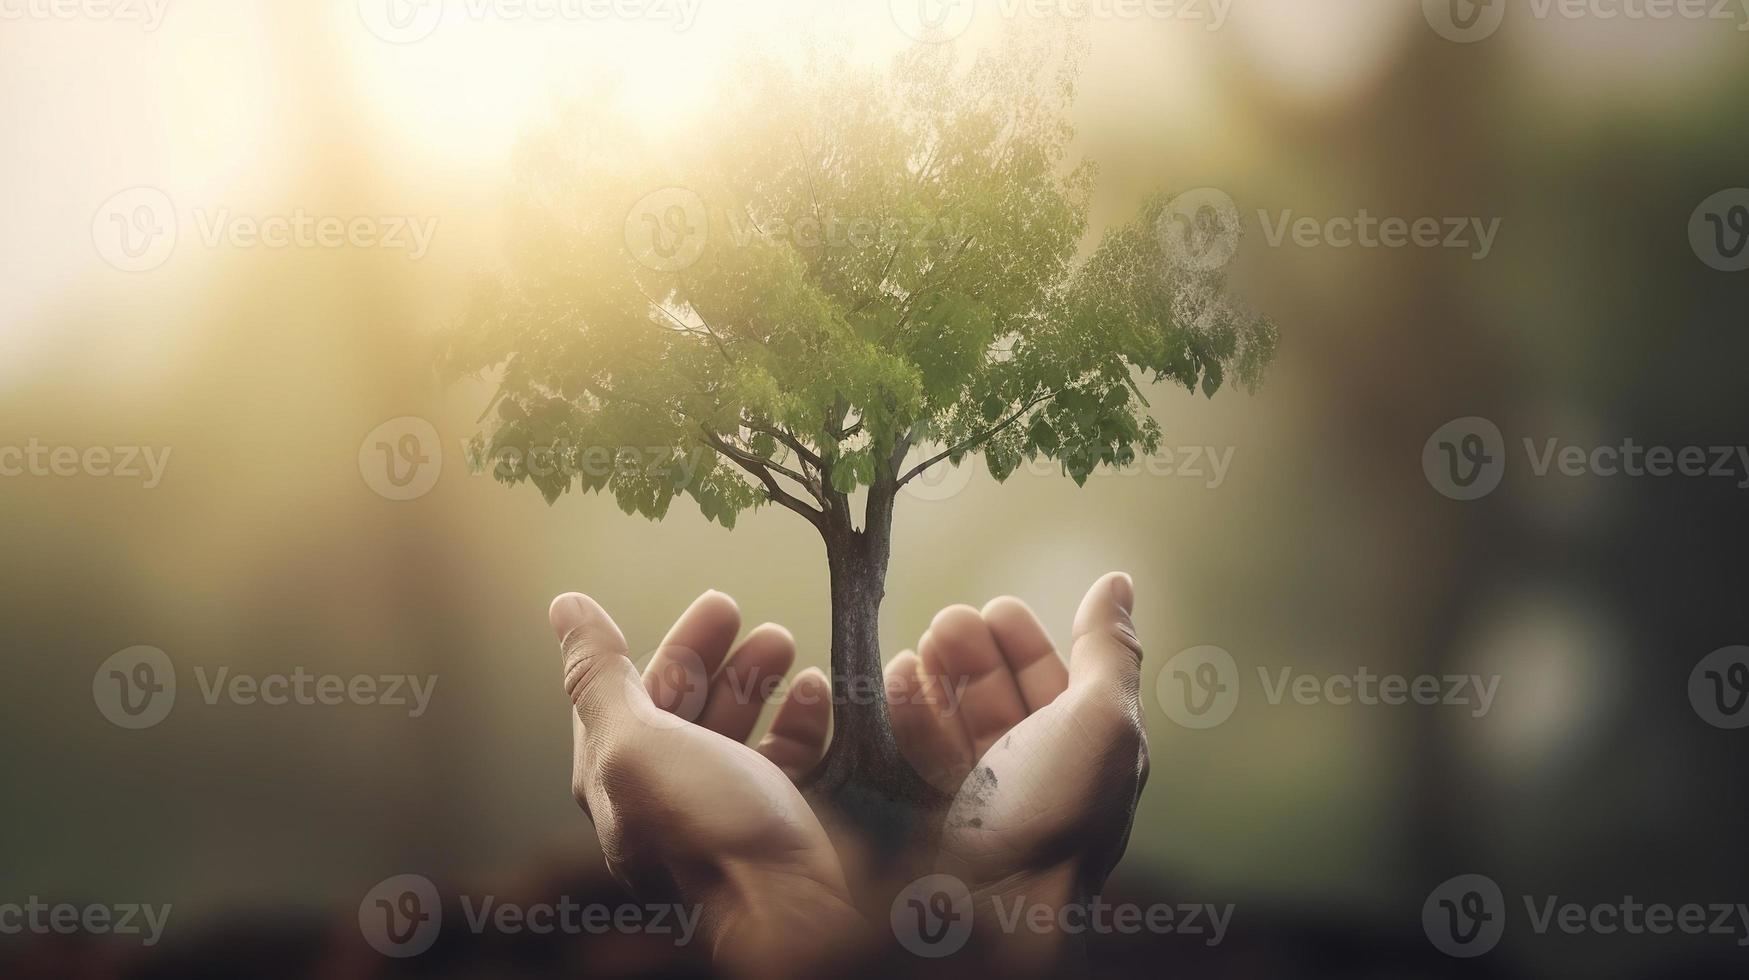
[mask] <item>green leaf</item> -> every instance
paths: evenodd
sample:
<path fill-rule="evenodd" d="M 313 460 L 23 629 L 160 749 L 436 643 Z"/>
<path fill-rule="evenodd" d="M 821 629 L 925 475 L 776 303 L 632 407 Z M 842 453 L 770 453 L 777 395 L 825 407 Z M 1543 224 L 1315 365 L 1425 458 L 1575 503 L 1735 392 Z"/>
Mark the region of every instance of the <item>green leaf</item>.
<path fill-rule="evenodd" d="M 724 527 L 766 499 L 763 487 L 707 449 L 702 463 L 686 459 L 713 435 L 818 478 L 839 495 L 869 484 L 900 440 L 954 447 L 953 464 L 979 454 L 999 480 L 1039 453 L 1080 484 L 1100 465 L 1128 465 L 1160 442 L 1139 379 L 1212 397 L 1229 378 L 1254 389 L 1279 342 L 1276 325 L 1233 302 L 1220 275 L 1181 267 L 1158 234 L 1172 200 L 1162 192 L 1088 242 L 1094 170 L 1075 156 L 1073 82 L 1087 53 L 1084 42 L 1053 32 L 1014 31 L 963 63 L 951 46 L 917 46 L 878 71 L 839 52 L 820 51 L 794 65 L 774 58 L 747 63 L 697 126 L 674 138 L 645 134 L 608 99 L 583 99 L 522 141 L 503 262 L 483 276 L 440 343 L 443 376 L 495 380 L 470 459 L 504 485 L 532 483 L 549 502 L 574 489 L 611 493 L 622 510 L 660 520 L 680 494 Z M 1057 395 L 994 437 L 984 433 L 1046 391 Z M 742 427 L 748 418 L 797 435 L 807 452 L 792 452 L 784 439 Z M 544 447 L 568 465 L 529 465 Z M 642 462 L 616 459 L 618 448 L 631 446 Z"/>

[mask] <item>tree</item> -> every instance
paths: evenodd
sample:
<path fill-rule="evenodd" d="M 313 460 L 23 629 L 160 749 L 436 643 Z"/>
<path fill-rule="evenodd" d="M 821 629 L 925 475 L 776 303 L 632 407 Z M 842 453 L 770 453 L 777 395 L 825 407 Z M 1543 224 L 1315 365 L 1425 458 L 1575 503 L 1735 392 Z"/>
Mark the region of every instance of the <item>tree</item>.
<path fill-rule="evenodd" d="M 484 282 L 448 338 L 444 361 L 452 376 L 495 375 L 498 385 L 472 452 L 504 484 L 533 483 L 551 503 L 569 490 L 610 491 L 625 511 L 660 520 L 682 495 L 727 529 L 745 509 L 774 502 L 815 526 L 825 545 L 831 597 L 834 740 L 809 789 L 882 836 L 905 832 L 905 815 L 935 797 L 898 754 L 882 696 L 877 617 L 884 592 L 897 494 L 926 470 L 980 456 L 999 482 L 1026 460 L 1051 459 L 1080 484 L 1099 466 L 1126 466 L 1161 442 L 1141 385 L 1169 381 L 1211 397 L 1230 378 L 1254 388 L 1276 345 L 1275 327 L 1226 303 L 1220 274 L 1177 259 L 1166 238 L 1167 201 L 1157 198 L 1083 254 L 1093 168 L 1069 162 L 1070 109 L 1082 46 L 1071 38 L 1016 33 L 962 67 L 948 46 L 919 46 L 881 72 L 817 54 L 796 70 L 770 59 L 749 64 L 702 127 L 665 146 L 644 139 L 628 121 L 583 105 L 524 143 L 508 268 Z"/>

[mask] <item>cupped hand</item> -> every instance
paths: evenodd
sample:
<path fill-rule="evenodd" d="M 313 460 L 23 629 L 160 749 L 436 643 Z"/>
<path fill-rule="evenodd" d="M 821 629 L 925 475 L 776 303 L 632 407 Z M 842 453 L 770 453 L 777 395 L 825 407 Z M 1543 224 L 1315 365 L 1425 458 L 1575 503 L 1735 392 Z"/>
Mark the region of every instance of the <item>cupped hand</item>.
<path fill-rule="evenodd" d="M 937 615 L 915 651 L 902 652 L 886 669 L 889 706 L 901 750 L 924 777 L 953 796 L 941 834 L 942 869 L 957 875 L 978 896 L 1029 894 L 1036 900 L 1065 901 L 1097 891 L 1124 851 L 1148 766 L 1139 695 L 1141 646 L 1131 621 L 1134 588 L 1128 576 L 1115 572 L 1098 580 L 1083 600 L 1074 621 L 1070 660 L 1066 667 L 1031 609 L 1015 598 L 1000 598 L 979 609 L 953 605 Z"/>
<path fill-rule="evenodd" d="M 730 653 L 740 620 L 732 600 L 715 592 L 701 597 L 678 620 L 652 659 L 647 676 L 641 678 L 629 659 L 626 639 L 607 613 L 589 597 L 573 593 L 554 600 L 549 619 L 561 643 L 565 686 L 574 708 L 573 794 L 595 825 L 610 872 L 643 900 L 695 903 L 719 964 L 731 970 L 771 971 L 786 963 L 801 970 L 858 927 L 840 864 L 823 828 L 779 764 L 802 764 L 783 732 L 814 724 L 829 704 L 790 694 L 761 753 L 741 743 L 757 722 L 765 697 L 794 661 L 794 643 L 781 628 L 766 626 L 753 631 Z"/>
<path fill-rule="evenodd" d="M 1031 609 L 1014 597 L 997 598 L 980 610 L 961 605 L 940 611 L 914 651 L 906 650 L 888 664 L 885 681 L 895 736 L 905 757 L 922 776 L 951 797 L 933 865 L 959 877 L 982 902 L 1011 895 L 1060 904 L 1096 893 L 1127 847 L 1134 812 L 1149 769 L 1140 702 L 1141 645 L 1132 624 L 1133 586 L 1128 576 L 1115 572 L 1093 584 L 1073 621 L 1070 661 L 1066 665 Z M 754 659 L 740 651 L 727 663 L 679 669 L 686 656 L 658 653 L 645 677 L 655 702 L 735 740 L 744 740 L 757 719 L 732 692 L 758 687 L 747 679 L 757 663 L 774 684 L 794 657 L 791 643 L 787 655 Z M 793 778 L 808 772 L 826 750 L 830 725 L 830 691 L 824 674 L 812 669 L 799 673 L 759 749 Z M 702 700 L 700 679 L 709 670 L 713 680 Z M 712 708 L 724 696 L 737 706 Z M 697 602 L 682 623 L 699 615 Z"/>

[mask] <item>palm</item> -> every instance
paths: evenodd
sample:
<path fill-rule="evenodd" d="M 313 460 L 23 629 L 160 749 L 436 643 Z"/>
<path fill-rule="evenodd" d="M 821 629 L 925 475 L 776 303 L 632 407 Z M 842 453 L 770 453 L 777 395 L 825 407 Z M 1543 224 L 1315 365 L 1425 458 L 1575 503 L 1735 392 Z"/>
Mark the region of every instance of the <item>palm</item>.
<path fill-rule="evenodd" d="M 937 786 L 953 795 L 940 840 L 944 862 L 978 888 L 1067 864 L 1089 879 L 1103 879 L 1122 853 L 1147 765 L 1136 686 L 1140 651 L 1128 629 L 1128 610 L 1113 610 L 1107 578 L 1093 588 L 1077 617 L 1073 679 L 1031 611 L 1016 599 L 997 599 L 978 611 L 965 606 L 950 607 L 937 616 L 914 652 L 901 653 L 888 667 L 889 698 L 899 743 L 913 765 Z"/>
<path fill-rule="evenodd" d="M 750 748 L 690 722 L 679 721 L 670 715 L 666 720 L 646 718 L 650 732 L 615 752 L 605 767 L 601 786 L 610 800 L 664 800 L 662 808 L 627 812 L 622 805 L 591 812 L 600 830 L 609 867 L 621 880 L 634 884 L 647 868 L 680 866 L 709 867 L 727 860 L 799 876 L 830 888 L 841 887 L 842 876 L 831 843 L 788 777 L 766 758 Z M 650 708 L 647 715 L 664 715 L 659 709 Z"/>
<path fill-rule="evenodd" d="M 640 678 L 623 654 L 625 640 L 592 601 L 577 615 L 555 607 L 554 621 L 569 649 L 590 645 L 591 654 L 567 654 L 567 683 L 575 702 L 574 793 L 595 822 L 608 866 L 621 881 L 640 893 L 676 888 L 685 893 L 717 887 L 726 870 L 818 886 L 820 893 L 840 898 L 845 891 L 842 869 L 824 830 L 784 772 L 767 756 L 740 743 L 756 722 L 764 699 L 746 693 L 767 691 L 787 670 L 794 656 L 793 641 L 780 627 L 759 627 L 731 651 L 740 616 L 728 597 L 707 592 L 678 619 Z"/>
<path fill-rule="evenodd" d="M 956 793 L 942 831 L 941 848 L 946 863 L 975 885 L 988 885 L 1016 875 L 1047 870 L 1072 854 L 1082 874 L 1101 881 L 1115 864 L 1128 839 L 1132 806 L 1089 806 L 1090 801 L 1134 800 L 1145 774 L 1145 755 L 1138 750 L 1133 727 L 1120 713 L 1094 705 L 1071 703 L 1073 695 L 1065 695 L 1021 721 L 979 761 Z"/>

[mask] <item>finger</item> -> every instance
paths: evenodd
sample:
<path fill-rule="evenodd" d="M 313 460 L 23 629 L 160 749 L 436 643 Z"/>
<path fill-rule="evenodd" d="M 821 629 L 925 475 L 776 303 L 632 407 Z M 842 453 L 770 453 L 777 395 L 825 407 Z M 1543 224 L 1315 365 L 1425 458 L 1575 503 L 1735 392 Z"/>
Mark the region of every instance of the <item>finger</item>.
<path fill-rule="evenodd" d="M 565 685 L 583 729 L 579 736 L 597 745 L 618 735 L 630 726 L 639 703 L 648 705 L 648 697 L 627 654 L 627 644 L 621 631 L 599 604 L 585 595 L 571 593 L 557 597 L 549 609 L 549 621 L 561 645 Z"/>
<path fill-rule="evenodd" d="M 953 681 L 941 659 L 941 645 L 935 641 L 930 630 L 925 630 L 918 643 L 919 674 L 926 690 L 930 693 L 929 703 L 935 710 L 944 737 L 952 747 L 954 756 L 974 759 L 971 740 L 965 729 L 963 713 L 960 709 L 960 696 L 964 690 L 964 685 Z"/>
<path fill-rule="evenodd" d="M 756 749 L 794 780 L 806 775 L 824 756 L 828 743 L 831 718 L 830 683 L 820 668 L 810 667 L 798 673 L 787 696 L 779 707 L 767 732 Z"/>
<path fill-rule="evenodd" d="M 1014 677 L 1028 712 L 1035 712 L 1051 702 L 1067 688 L 1068 669 L 1056 652 L 1048 634 L 1030 608 L 1019 599 L 1005 596 L 992 600 L 985 605 L 981 613 Z"/>
<path fill-rule="evenodd" d="M 710 680 L 717 674 L 740 628 L 740 612 L 731 597 L 710 589 L 698 597 L 678 618 L 650 660 L 643 675 L 644 686 L 655 705 L 691 721 L 697 720 L 706 707 Z"/>
<path fill-rule="evenodd" d="M 935 647 L 935 655 L 944 669 L 950 690 L 958 694 L 958 712 L 975 756 L 980 757 L 1007 731 L 1026 717 L 1026 707 L 1014 678 L 981 614 L 970 606 L 956 605 L 942 610 L 932 622 L 926 640 Z"/>
<path fill-rule="evenodd" d="M 696 723 L 738 742 L 744 742 L 752 732 L 765 705 L 793 664 L 796 650 L 793 637 L 781 625 L 766 623 L 750 632 L 711 680 L 707 702 Z"/>
<path fill-rule="evenodd" d="M 1126 573 L 1110 573 L 1098 580 L 1084 597 L 1075 618 L 1069 668 L 1072 686 L 1088 685 L 1113 688 L 1132 697 L 1139 691 L 1139 677 L 1142 648 L 1131 618 L 1134 600 L 1133 582 Z"/>
<path fill-rule="evenodd" d="M 907 650 L 895 657 L 886 667 L 885 680 L 891 723 L 901 752 L 914 769 L 928 781 L 944 791 L 953 792 L 970 768 L 973 761 L 969 744 L 956 718 L 946 717 L 946 705 L 941 702 L 942 685 L 926 680 L 922 672 L 922 662 L 916 654 Z"/>

